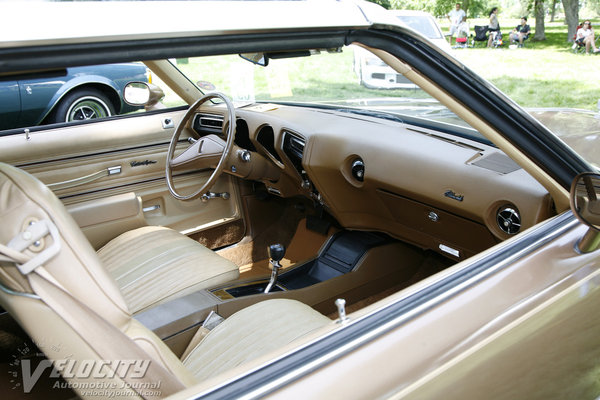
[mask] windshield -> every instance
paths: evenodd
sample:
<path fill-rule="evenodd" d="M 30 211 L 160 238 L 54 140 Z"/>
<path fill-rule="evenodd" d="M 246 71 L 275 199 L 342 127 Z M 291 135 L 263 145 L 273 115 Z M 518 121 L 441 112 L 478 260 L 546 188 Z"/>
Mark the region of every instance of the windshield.
<path fill-rule="evenodd" d="M 407 15 L 400 15 L 395 16 L 406 25 L 422 34 L 426 37 L 430 39 L 438 39 L 443 37 L 440 31 L 437 27 L 435 22 L 432 18 L 427 16 Z"/>
<path fill-rule="evenodd" d="M 349 46 L 342 49 L 291 53 L 286 55 L 278 54 L 270 55 L 267 67 L 256 65 L 237 55 L 214 56 L 172 60 L 181 71 L 204 92 L 220 91 L 231 97 L 238 106 L 257 102 L 308 105 L 394 119 L 409 123 L 432 128 L 487 143 L 486 139 L 434 99 L 371 53 L 357 46 Z M 243 55 L 251 59 L 255 55 Z"/>

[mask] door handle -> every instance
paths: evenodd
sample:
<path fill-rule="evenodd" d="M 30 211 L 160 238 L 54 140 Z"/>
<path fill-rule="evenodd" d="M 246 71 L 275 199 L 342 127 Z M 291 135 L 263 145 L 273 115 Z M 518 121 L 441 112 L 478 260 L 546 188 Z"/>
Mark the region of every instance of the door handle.
<path fill-rule="evenodd" d="M 109 167 L 100 171 L 84 176 L 61 182 L 52 183 L 47 185 L 50 189 L 54 190 L 58 190 L 70 188 L 78 186 L 89 183 L 104 177 L 113 175 L 120 174 L 123 168 L 119 165 L 117 166 Z"/>
<path fill-rule="evenodd" d="M 201 201 L 203 202 L 207 202 L 211 199 L 216 198 L 220 198 L 224 200 L 229 200 L 230 196 L 229 192 L 215 193 L 211 192 L 207 192 L 201 196 Z"/>

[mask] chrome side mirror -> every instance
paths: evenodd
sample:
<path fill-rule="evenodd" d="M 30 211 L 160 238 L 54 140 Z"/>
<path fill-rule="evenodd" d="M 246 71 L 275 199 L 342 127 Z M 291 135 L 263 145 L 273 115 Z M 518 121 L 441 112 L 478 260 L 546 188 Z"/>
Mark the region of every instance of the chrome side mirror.
<path fill-rule="evenodd" d="M 588 172 L 578 175 L 573 181 L 570 192 L 570 204 L 573 212 L 581 222 L 582 222 L 591 228 L 589 230 L 581 240 L 578 246 L 581 252 L 588 252 L 596 250 L 600 247 L 600 174 Z"/>
<path fill-rule="evenodd" d="M 143 82 L 130 82 L 125 87 L 123 91 L 123 99 L 127 104 L 135 106 L 144 106 L 148 109 L 159 103 L 165 95 L 163 91 L 159 86 Z"/>

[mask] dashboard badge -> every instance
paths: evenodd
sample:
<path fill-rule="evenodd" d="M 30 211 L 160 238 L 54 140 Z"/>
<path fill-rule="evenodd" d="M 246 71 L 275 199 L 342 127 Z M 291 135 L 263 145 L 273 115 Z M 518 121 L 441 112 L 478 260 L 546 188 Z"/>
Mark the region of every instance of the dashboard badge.
<path fill-rule="evenodd" d="M 447 197 L 458 201 L 461 202 L 463 201 L 464 197 L 463 195 L 459 195 L 455 193 L 452 190 L 448 190 L 443 194 Z"/>

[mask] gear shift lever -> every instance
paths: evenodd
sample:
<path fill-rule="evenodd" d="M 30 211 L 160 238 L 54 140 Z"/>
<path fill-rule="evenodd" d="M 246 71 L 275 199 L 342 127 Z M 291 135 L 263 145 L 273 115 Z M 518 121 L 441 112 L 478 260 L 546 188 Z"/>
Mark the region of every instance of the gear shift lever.
<path fill-rule="evenodd" d="M 283 258 L 285 254 L 285 247 L 281 244 L 273 244 L 268 247 L 269 261 L 272 266 L 272 271 L 271 275 L 270 280 L 263 293 L 269 293 L 270 291 L 275 285 L 277 281 L 278 274 L 281 267 L 280 262 Z"/>

